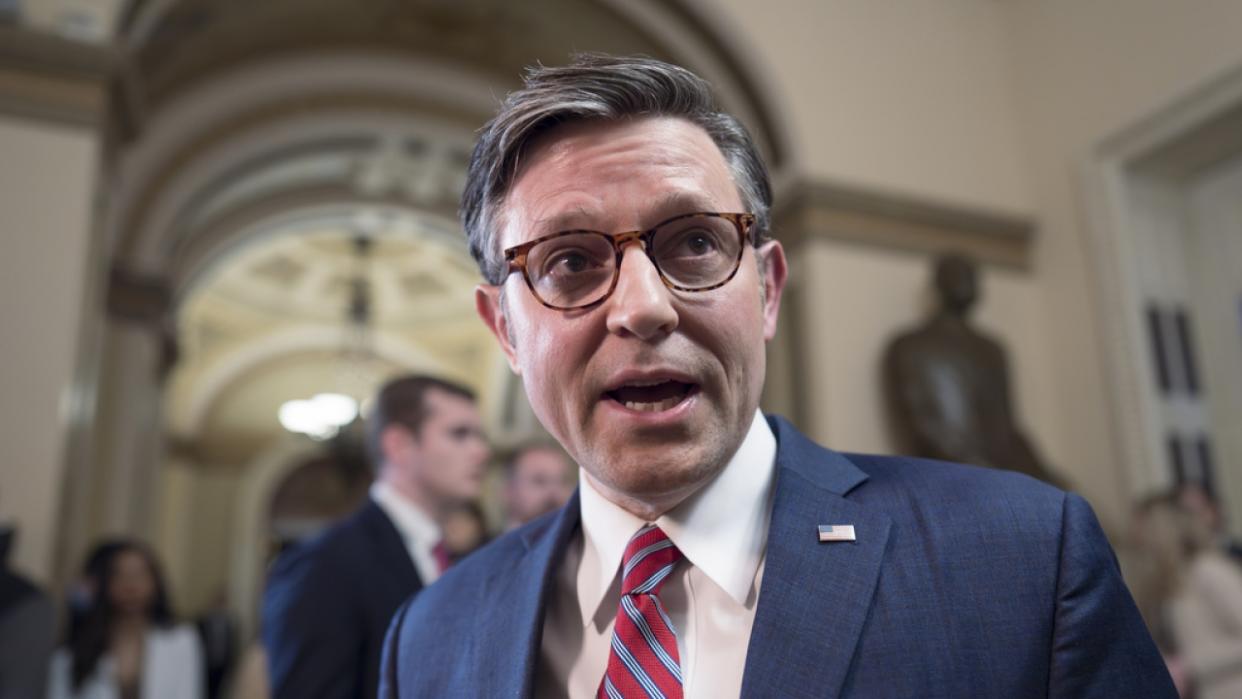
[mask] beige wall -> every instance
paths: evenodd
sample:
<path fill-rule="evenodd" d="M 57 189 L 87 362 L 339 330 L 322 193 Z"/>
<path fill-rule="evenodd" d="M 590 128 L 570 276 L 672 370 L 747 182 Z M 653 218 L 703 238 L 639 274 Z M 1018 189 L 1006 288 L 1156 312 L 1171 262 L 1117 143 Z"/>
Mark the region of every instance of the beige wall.
<path fill-rule="evenodd" d="M 67 417 L 83 297 L 96 149 L 92 133 L 37 125 L 0 116 L 0 232 L 3 236 L 3 253 L 0 257 L 0 325 L 3 329 L 3 360 L 0 364 L 0 435 L 4 455 L 0 462 L 0 519 L 15 520 L 20 530 L 14 566 L 44 581 L 51 572 L 56 519 L 59 508 Z"/>
<path fill-rule="evenodd" d="M 1068 0 L 1004 3 L 1012 33 L 1022 130 L 1029 155 L 1032 200 L 1042 227 L 1036 258 L 1047 327 L 1057 329 L 1044 339 L 1056 379 L 1056 419 L 1064 456 L 1082 469 L 1084 491 L 1104 517 L 1119 522 L 1130 496 L 1125 464 L 1121 464 L 1110 416 L 1113 411 L 1106 362 L 1111 361 L 1101 344 L 1096 262 L 1092 258 L 1092 233 L 1087 220 L 1083 168 L 1093 149 L 1103 140 L 1170 105 L 1217 76 L 1242 66 L 1242 46 L 1237 29 L 1242 26 L 1242 3 L 1220 0 L 1170 3 L 1159 0 L 1113 0 L 1085 3 Z"/>
<path fill-rule="evenodd" d="M 715 0 L 726 27 L 746 38 L 742 50 L 753 57 L 755 69 L 784 103 L 778 109 L 795 132 L 797 165 L 804 175 L 965 206 L 1027 215 L 1032 203 L 1017 109 L 1007 14 L 999 3 L 970 0 L 914 4 L 784 0 L 761 4 L 738 0 Z M 798 308 L 814 397 L 805 429 L 835 448 L 889 453 L 894 447 L 885 419 L 879 365 L 886 342 L 899 330 L 919 321 L 930 306 L 927 259 L 918 255 L 825 241 L 809 245 L 794 263 L 802 291 Z M 984 300 L 974 316 L 982 328 L 1009 348 L 1018 415 L 1046 458 L 1074 478 L 1077 468 L 1066 459 L 1055 415 L 1055 382 L 1042 319 L 1042 283 L 1034 274 L 988 268 L 983 275 Z"/>
<path fill-rule="evenodd" d="M 794 131 L 795 157 L 807 174 L 961 203 L 1022 212 L 1031 207 L 1015 104 L 1004 3 L 979 0 L 937 0 L 933 2 L 870 2 L 851 0 L 702 0 L 706 13 L 718 14 L 728 32 L 741 38 L 739 49 L 774 97 L 782 101 L 776 110 Z"/>
<path fill-rule="evenodd" d="M 240 478 L 235 470 L 216 472 L 204 469 L 195 475 L 193 489 L 194 497 L 193 510 L 182 514 L 200 525 L 192 532 L 189 543 L 194 553 L 193 559 L 199 566 L 190 568 L 193 576 L 178 589 L 176 602 L 179 608 L 186 610 L 205 610 L 219 597 L 228 593 L 230 566 L 235 559 L 231 554 L 236 516 L 237 494 Z"/>

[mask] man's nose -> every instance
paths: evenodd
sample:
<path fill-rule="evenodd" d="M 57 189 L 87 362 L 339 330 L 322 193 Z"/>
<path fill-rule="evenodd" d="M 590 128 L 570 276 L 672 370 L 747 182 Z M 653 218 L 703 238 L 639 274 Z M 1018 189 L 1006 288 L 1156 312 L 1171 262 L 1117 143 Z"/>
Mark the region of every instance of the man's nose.
<path fill-rule="evenodd" d="M 656 268 L 639 243 L 635 242 L 627 247 L 623 255 L 614 292 L 608 300 L 607 328 L 610 332 L 623 335 L 628 334 L 643 340 L 651 340 L 670 333 L 678 326 L 678 314 L 672 303 L 671 292 L 663 283 Z"/>

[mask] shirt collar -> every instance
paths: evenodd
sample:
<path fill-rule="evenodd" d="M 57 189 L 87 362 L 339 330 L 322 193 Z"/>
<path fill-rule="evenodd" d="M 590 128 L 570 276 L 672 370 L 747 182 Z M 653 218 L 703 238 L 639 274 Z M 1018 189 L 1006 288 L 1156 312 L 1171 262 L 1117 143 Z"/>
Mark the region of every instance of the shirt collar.
<path fill-rule="evenodd" d="M 703 488 L 655 521 L 691 563 L 740 604 L 745 605 L 765 548 L 770 519 L 770 494 L 776 454 L 776 440 L 761 412 L 757 411 L 744 441 L 723 470 Z M 613 583 L 629 538 L 647 523 L 608 500 L 593 487 L 590 480 L 580 474 L 580 504 L 584 538 L 582 569 L 588 572 L 578 578 L 578 597 L 584 624 L 593 619 Z"/>
<path fill-rule="evenodd" d="M 390 485 L 384 482 L 377 481 L 372 484 L 369 492 L 370 496 L 390 519 L 407 546 L 417 545 L 428 550 L 432 549 L 442 538 L 441 530 L 434 520 Z"/>

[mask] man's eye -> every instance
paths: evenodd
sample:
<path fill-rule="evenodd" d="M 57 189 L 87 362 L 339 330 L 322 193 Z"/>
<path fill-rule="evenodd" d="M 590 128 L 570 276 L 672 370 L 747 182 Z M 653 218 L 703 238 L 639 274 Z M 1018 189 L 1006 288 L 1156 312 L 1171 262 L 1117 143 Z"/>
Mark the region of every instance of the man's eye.
<path fill-rule="evenodd" d="M 596 266 L 594 260 L 588 255 L 576 250 L 565 250 L 552 255 L 544 266 L 544 275 L 564 276 L 581 273 L 589 270 Z"/>
<path fill-rule="evenodd" d="M 685 243 L 686 250 L 692 254 L 697 255 L 701 255 L 708 254 L 716 250 L 716 246 L 714 238 L 704 233 L 694 233 L 687 236 Z"/>
<path fill-rule="evenodd" d="M 720 249 L 720 245 L 716 235 L 710 231 L 700 230 L 691 230 L 680 233 L 666 248 L 662 256 L 674 258 L 687 257 L 700 257 L 716 254 Z"/>
<path fill-rule="evenodd" d="M 577 253 L 566 253 L 555 260 L 554 267 L 570 272 L 576 272 L 581 271 L 588 266 L 588 261 L 585 256 Z"/>

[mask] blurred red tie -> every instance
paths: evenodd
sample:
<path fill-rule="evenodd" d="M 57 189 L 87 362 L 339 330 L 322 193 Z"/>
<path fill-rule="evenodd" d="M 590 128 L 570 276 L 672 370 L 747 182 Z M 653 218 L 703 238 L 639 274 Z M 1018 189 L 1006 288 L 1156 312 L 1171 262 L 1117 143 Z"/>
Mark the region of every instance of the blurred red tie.
<path fill-rule="evenodd" d="M 447 548 L 442 540 L 432 548 L 432 553 L 440 573 L 442 574 L 451 566 L 452 562 Z"/>

